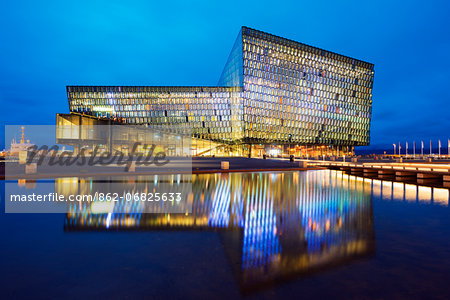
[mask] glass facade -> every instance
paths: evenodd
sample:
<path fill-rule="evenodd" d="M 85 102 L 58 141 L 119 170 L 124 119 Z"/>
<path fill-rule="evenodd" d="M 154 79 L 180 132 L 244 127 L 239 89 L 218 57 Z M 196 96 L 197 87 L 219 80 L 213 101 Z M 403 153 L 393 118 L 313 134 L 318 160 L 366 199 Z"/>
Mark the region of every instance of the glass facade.
<path fill-rule="evenodd" d="M 369 63 L 245 27 L 242 27 L 218 83 L 219 87 L 164 87 L 126 86 L 122 87 L 94 86 L 67 86 L 70 111 L 102 118 L 112 119 L 127 124 L 146 124 L 186 126 L 192 130 L 194 137 L 228 144 L 261 144 L 298 145 L 295 147 L 320 146 L 338 149 L 370 144 L 370 127 L 374 65 Z"/>
<path fill-rule="evenodd" d="M 245 27 L 241 30 L 243 53 L 243 97 L 244 135 L 248 140 L 258 142 L 355 146 L 360 145 L 368 145 L 369 141 L 373 78 L 374 73 L 372 64 L 357 60 Z"/>
<path fill-rule="evenodd" d="M 135 87 L 67 86 L 70 112 L 82 113 L 95 116 L 99 118 L 109 118 L 127 124 L 143 124 L 181 126 L 186 127 L 198 138 L 216 141 L 229 142 L 242 139 L 242 109 L 240 103 L 240 87 Z"/>

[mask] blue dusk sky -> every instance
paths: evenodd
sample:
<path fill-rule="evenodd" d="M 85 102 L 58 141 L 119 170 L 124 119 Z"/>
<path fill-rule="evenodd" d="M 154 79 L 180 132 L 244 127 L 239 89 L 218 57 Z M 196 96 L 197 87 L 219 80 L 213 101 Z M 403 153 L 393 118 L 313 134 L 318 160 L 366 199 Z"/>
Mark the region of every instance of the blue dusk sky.
<path fill-rule="evenodd" d="M 68 113 L 66 85 L 216 85 L 229 53 L 241 26 L 246 26 L 359 59 L 375 64 L 371 134 L 371 147 L 391 149 L 393 142 L 417 141 L 442 140 L 445 147 L 450 136 L 450 1 L 263 1 L 133 1 L 19 1 L 3 1 L 0 12 L 0 90 L 1 124 L 55 124 L 56 113 Z M 0 149 L 4 148 L 4 130 L 0 131 Z"/>

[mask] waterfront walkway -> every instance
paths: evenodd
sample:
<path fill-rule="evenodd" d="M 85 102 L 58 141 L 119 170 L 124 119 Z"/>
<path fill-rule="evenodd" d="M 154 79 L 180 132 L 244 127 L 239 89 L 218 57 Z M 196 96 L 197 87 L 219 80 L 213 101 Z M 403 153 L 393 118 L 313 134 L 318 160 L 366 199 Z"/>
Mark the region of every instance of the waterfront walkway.
<path fill-rule="evenodd" d="M 12 168 L 7 168 L 7 179 L 39 179 L 65 177 L 127 176 L 136 176 L 158 174 L 184 174 L 189 173 L 196 174 L 209 173 L 256 172 L 302 171 L 320 169 L 340 170 L 352 175 L 365 177 L 435 186 L 436 185 L 450 188 L 450 161 L 440 160 L 429 162 L 417 160 L 409 160 L 399 163 L 392 160 L 386 160 L 382 161 L 369 158 L 360 158 L 352 162 L 319 160 L 306 160 L 296 159 L 292 163 L 289 159 L 271 158 L 266 159 L 256 158 L 228 157 L 198 157 L 179 161 L 174 160 L 168 167 L 155 167 L 137 166 L 133 172 L 125 172 L 123 166 L 104 166 L 100 167 L 92 166 L 88 168 L 84 166 L 59 167 L 51 166 L 38 166 L 35 174 L 26 174 L 24 165 L 13 163 L 7 164 L 17 164 Z M 5 162 L 0 162 L 0 179 L 5 179 Z M 228 168 L 223 168 L 221 162 L 228 162 Z"/>
<path fill-rule="evenodd" d="M 187 160 L 173 161 L 165 167 L 156 167 L 136 166 L 134 172 L 124 172 L 124 166 L 110 165 L 112 166 L 80 166 L 74 165 L 69 167 L 63 166 L 53 166 L 43 165 L 37 166 L 37 170 L 35 174 L 26 174 L 25 169 L 25 165 L 20 165 L 17 163 L 7 163 L 16 165 L 13 166 L 9 165 L 6 169 L 6 179 L 35 179 L 65 177 L 82 177 L 105 176 L 136 176 L 140 175 L 190 173 L 194 174 L 209 173 L 215 173 L 267 171 L 300 171 L 324 168 L 315 166 L 304 167 L 299 161 L 291 162 L 288 160 L 251 158 L 233 157 L 203 157 L 201 158 L 192 158 L 192 160 Z M 5 179 L 5 162 L 0 162 L 0 176 L 3 175 L 0 179 Z M 228 162 L 229 166 L 228 169 L 222 169 L 221 162 Z"/>
<path fill-rule="evenodd" d="M 310 161 L 308 164 L 319 167 L 325 167 L 329 169 L 340 170 L 353 175 L 383 179 L 389 179 L 399 181 L 415 182 L 419 184 L 426 184 L 436 182 L 442 183 L 444 187 L 450 187 L 450 164 L 444 161 L 432 162 L 417 162 L 413 161 L 403 162 L 365 162 L 321 161 L 315 160 L 317 161 Z"/>

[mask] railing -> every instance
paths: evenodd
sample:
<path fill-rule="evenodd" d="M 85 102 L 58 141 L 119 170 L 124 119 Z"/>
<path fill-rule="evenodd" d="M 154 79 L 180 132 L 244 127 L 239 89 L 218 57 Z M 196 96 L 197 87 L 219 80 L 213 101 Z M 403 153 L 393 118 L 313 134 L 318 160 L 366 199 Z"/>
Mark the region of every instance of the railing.
<path fill-rule="evenodd" d="M 361 167 L 367 168 L 365 167 L 375 168 L 392 169 L 396 170 L 413 171 L 420 171 L 437 172 L 441 172 L 445 173 L 450 172 L 450 165 L 433 165 L 405 164 L 397 164 L 393 163 L 395 164 L 384 165 L 376 164 L 363 164 L 363 166 Z"/>
<path fill-rule="evenodd" d="M 446 165 L 414 164 L 403 164 L 393 163 L 389 164 L 377 163 L 365 163 L 359 164 L 355 163 L 339 162 L 314 161 L 313 161 L 308 161 L 308 165 L 324 166 L 347 167 L 363 168 L 384 169 L 400 170 L 409 171 L 422 171 L 433 172 L 450 173 L 450 165 Z"/>

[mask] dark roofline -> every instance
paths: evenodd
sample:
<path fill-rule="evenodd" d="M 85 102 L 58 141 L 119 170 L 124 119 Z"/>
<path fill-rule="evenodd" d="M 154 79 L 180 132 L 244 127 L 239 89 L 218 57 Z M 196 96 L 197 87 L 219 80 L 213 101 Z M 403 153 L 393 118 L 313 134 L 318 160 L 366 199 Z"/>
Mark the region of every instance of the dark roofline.
<path fill-rule="evenodd" d="M 269 36 L 283 40 L 288 43 L 292 43 L 305 46 L 314 49 L 331 53 L 344 58 L 353 60 L 361 62 L 369 65 L 372 66 L 372 70 L 373 70 L 374 64 L 369 62 L 344 55 L 331 51 L 327 50 L 317 47 L 306 44 L 286 38 L 282 37 L 272 34 L 259 30 L 251 28 L 246 26 L 242 26 L 240 31 L 244 31 L 244 29 L 249 29 L 267 36 Z"/>
<path fill-rule="evenodd" d="M 81 90 L 99 92 L 98 90 L 101 90 L 115 92 L 121 92 L 122 88 L 124 92 L 131 92 L 151 91 L 174 92 L 227 92 L 240 91 L 240 87 L 214 86 L 106 86 L 84 85 L 67 85 L 66 88 L 67 92 L 72 92 Z"/>

